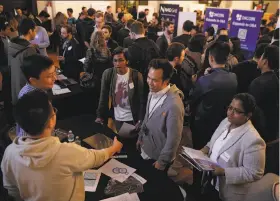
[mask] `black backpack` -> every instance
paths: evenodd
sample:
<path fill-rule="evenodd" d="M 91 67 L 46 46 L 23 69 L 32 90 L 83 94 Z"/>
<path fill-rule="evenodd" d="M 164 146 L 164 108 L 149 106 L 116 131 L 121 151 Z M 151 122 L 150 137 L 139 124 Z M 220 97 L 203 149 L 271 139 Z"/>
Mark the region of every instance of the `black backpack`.
<path fill-rule="evenodd" d="M 152 59 L 159 58 L 159 53 L 157 50 L 156 44 L 152 41 L 150 41 L 151 46 L 145 47 L 144 47 L 139 44 L 135 42 L 131 45 L 134 45 L 140 49 L 141 50 L 141 54 L 140 59 L 133 64 L 133 67 L 140 72 L 143 76 L 145 78 L 147 77 L 148 69 L 149 64 Z"/>

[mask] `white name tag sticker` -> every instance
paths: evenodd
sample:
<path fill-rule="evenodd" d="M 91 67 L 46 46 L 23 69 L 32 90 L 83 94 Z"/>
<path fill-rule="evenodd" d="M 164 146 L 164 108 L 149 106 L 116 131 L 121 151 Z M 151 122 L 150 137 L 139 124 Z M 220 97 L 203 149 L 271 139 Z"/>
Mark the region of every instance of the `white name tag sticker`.
<path fill-rule="evenodd" d="M 133 89 L 134 87 L 134 83 L 130 83 L 129 86 L 130 89 Z"/>
<path fill-rule="evenodd" d="M 230 155 L 226 152 L 225 152 L 221 154 L 221 158 L 225 161 L 228 162 L 230 158 Z"/>
<path fill-rule="evenodd" d="M 72 46 L 69 46 L 68 48 L 69 52 L 72 48 Z"/>

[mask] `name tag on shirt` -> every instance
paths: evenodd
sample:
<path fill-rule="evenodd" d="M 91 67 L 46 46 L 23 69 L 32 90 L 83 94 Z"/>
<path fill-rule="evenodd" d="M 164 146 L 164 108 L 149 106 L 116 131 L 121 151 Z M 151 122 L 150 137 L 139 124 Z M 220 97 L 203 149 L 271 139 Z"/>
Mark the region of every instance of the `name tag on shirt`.
<path fill-rule="evenodd" d="M 68 48 L 69 52 L 72 48 L 72 46 L 69 46 Z"/>
<path fill-rule="evenodd" d="M 230 158 L 230 155 L 226 152 L 225 152 L 221 154 L 221 158 L 226 162 L 228 162 Z"/>
<path fill-rule="evenodd" d="M 130 83 L 129 86 L 130 89 L 133 89 L 134 87 L 134 83 Z"/>

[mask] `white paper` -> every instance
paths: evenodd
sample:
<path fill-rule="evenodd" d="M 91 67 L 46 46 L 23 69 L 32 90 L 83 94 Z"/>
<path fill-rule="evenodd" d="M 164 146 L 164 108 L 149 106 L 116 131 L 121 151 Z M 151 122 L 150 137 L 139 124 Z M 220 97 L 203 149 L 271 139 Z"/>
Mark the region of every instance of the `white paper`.
<path fill-rule="evenodd" d="M 97 170 L 108 176 L 122 183 L 123 182 L 137 170 L 135 169 L 130 167 L 114 159 L 111 159 L 111 160 L 100 168 Z M 123 171 L 119 171 L 119 173 L 115 170 L 119 170 L 121 169 Z"/>
<path fill-rule="evenodd" d="M 106 199 L 100 200 L 101 201 L 140 201 L 139 197 L 138 197 L 137 193 L 131 193 L 133 194 L 126 193 L 118 196 L 117 196 Z"/>
<path fill-rule="evenodd" d="M 55 90 L 60 90 L 61 88 L 59 85 L 55 84 L 54 85 L 52 89 Z"/>
<path fill-rule="evenodd" d="M 131 134 L 131 130 L 132 132 L 135 128 L 135 126 L 124 122 L 118 133 L 118 135 L 122 136 L 123 137 L 129 137 Z"/>
<path fill-rule="evenodd" d="M 84 181 L 85 191 L 91 192 L 95 192 L 97 188 L 101 175 L 101 173 L 95 170 L 88 170 L 84 172 Z M 87 175 L 88 173 L 88 177 Z"/>
<path fill-rule="evenodd" d="M 52 89 L 53 96 L 54 95 L 58 95 L 72 92 L 67 88 L 62 88 L 64 89 Z"/>
<path fill-rule="evenodd" d="M 58 74 L 60 75 L 57 75 L 57 79 L 60 80 L 66 80 L 68 78 L 64 75 L 62 74 Z"/>
<path fill-rule="evenodd" d="M 83 63 L 83 65 L 85 61 L 85 57 L 79 60 L 79 61 Z"/>
<path fill-rule="evenodd" d="M 144 184 L 148 181 L 146 180 L 142 177 L 139 175 L 135 173 L 134 172 L 131 176 L 133 177 L 139 181 L 140 181 L 141 184 Z"/>

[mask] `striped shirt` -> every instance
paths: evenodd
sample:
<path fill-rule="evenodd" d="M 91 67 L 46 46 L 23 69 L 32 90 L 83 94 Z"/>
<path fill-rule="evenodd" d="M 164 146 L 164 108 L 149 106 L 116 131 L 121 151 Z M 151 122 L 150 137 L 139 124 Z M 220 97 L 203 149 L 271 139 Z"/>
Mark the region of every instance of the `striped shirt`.
<path fill-rule="evenodd" d="M 18 97 L 19 100 L 21 97 L 29 92 L 36 90 L 37 88 L 34 87 L 28 83 L 20 90 Z M 18 137 L 25 136 L 26 136 L 26 134 L 24 130 L 17 124 L 16 125 L 16 132 Z"/>

